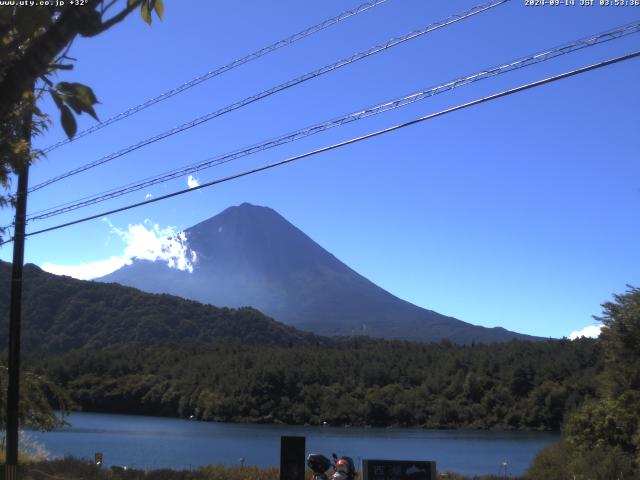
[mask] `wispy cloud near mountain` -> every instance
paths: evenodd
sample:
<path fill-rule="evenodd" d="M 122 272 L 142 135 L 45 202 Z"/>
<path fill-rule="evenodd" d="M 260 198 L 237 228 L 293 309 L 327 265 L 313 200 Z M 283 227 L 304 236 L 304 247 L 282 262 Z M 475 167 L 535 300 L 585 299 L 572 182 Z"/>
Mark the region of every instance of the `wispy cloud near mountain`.
<path fill-rule="evenodd" d="M 180 232 L 174 227 L 170 226 L 163 228 L 147 219 L 141 224 L 128 225 L 126 229 L 117 228 L 106 217 L 103 221 L 110 227 L 110 233 L 119 237 L 125 246 L 121 255 L 101 260 L 71 265 L 60 265 L 47 262 L 41 266 L 43 270 L 56 274 L 69 276 L 80 279 L 92 279 L 106 275 L 126 265 L 130 265 L 134 259 L 165 262 L 169 268 L 191 272 L 193 271 L 193 264 L 196 260 L 196 254 L 188 248 L 185 232 Z"/>

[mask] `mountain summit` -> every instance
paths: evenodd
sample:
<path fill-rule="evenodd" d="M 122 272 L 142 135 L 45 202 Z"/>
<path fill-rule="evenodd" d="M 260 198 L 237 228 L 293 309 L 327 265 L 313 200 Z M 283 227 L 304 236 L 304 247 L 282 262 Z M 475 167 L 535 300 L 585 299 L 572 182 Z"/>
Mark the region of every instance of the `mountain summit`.
<path fill-rule="evenodd" d="M 185 234 L 192 264 L 192 271 L 170 268 L 166 263 L 139 260 L 97 280 L 105 282 L 115 282 L 154 293 L 168 293 L 214 305 L 231 307 L 252 306 L 289 325 L 324 335 L 366 335 L 386 338 L 431 341 L 447 339 L 457 343 L 508 341 L 515 338 L 528 339 L 533 338 L 499 328 L 488 328 L 477 326 L 418 307 L 395 296 L 374 284 L 344 264 L 272 209 L 244 203 L 227 209 L 221 213 L 186 230 Z"/>

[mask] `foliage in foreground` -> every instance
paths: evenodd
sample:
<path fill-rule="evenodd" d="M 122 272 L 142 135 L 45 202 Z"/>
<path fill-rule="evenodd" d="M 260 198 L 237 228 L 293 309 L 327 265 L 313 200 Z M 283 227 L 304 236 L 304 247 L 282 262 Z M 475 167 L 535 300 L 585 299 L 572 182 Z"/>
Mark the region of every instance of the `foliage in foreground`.
<path fill-rule="evenodd" d="M 219 465 L 206 466 L 190 471 L 184 471 L 165 469 L 147 471 L 135 469 L 109 468 L 96 466 L 93 462 L 72 458 L 65 458 L 48 461 L 34 462 L 22 466 L 22 480 L 49 480 L 53 478 L 63 478 L 71 480 L 218 480 L 279 480 L 279 473 L 277 468 L 262 469 L 257 467 L 226 467 Z"/>
<path fill-rule="evenodd" d="M 633 459 L 621 449 L 616 447 L 602 447 L 587 451 L 579 448 L 563 439 L 558 443 L 545 448 L 537 455 L 528 471 L 528 478 L 532 480 L 629 480 L 637 479 Z"/>
<path fill-rule="evenodd" d="M 19 434 L 19 441 L 18 464 L 29 464 L 37 462 L 46 461 L 49 457 L 49 453 L 43 445 L 33 439 L 33 438 L 28 432 L 20 431 Z M 0 448 L 0 467 L 6 463 L 6 452 L 4 447 L 6 441 L 5 432 L 0 433 L 0 444 L 2 448 Z"/>
<path fill-rule="evenodd" d="M 132 469 L 128 470 L 101 468 L 88 461 L 71 458 L 65 458 L 50 461 L 38 462 L 32 462 L 22 467 L 22 479 L 27 480 L 49 480 L 53 478 L 62 478 L 76 480 L 198 480 L 279 480 L 279 472 L 278 468 L 264 468 L 239 466 L 227 467 L 220 465 L 212 465 L 203 467 L 190 471 L 182 471 L 167 469 L 147 471 Z M 500 480 L 503 478 L 495 475 L 467 477 L 450 472 L 438 474 L 438 480 L 489 480 Z M 311 479 L 311 472 L 307 470 L 306 475 L 307 480 Z M 519 480 L 519 477 L 508 477 L 512 480 Z"/>
<path fill-rule="evenodd" d="M 69 139 L 76 135 L 77 127 L 75 115 L 86 113 L 97 119 L 94 106 L 98 101 L 91 88 L 78 82 L 65 82 L 53 83 L 59 72 L 73 70 L 75 59 L 69 55 L 69 50 L 75 38 L 97 36 L 124 20 L 134 9 L 139 9 L 143 20 L 150 24 L 153 10 L 162 19 L 164 9 L 162 0 L 94 0 L 82 2 L 4 2 L 0 7 L 0 208 L 14 202 L 15 197 L 6 192 L 11 187 L 12 174 L 17 174 L 41 155 L 43 151 L 33 150 L 27 137 L 36 136 L 46 129 L 50 122 L 50 116 L 38 108 L 45 93 L 49 94 L 60 113 L 60 122 Z M 0 227 L 0 236 L 7 228 Z"/>
<path fill-rule="evenodd" d="M 600 319 L 604 325 L 600 339 L 605 359 L 605 366 L 599 386 L 599 398 L 585 403 L 581 408 L 570 416 L 564 428 L 561 442 L 542 451 L 534 461 L 529 471 L 532 480 L 599 480 L 640 479 L 640 288 L 630 288 L 625 294 L 613 296 L 615 301 L 603 304 L 604 314 Z"/>
<path fill-rule="evenodd" d="M 480 475 L 467 476 L 463 475 L 453 472 L 441 472 L 437 474 L 437 480 L 503 480 L 505 479 L 504 475 Z M 527 480 L 526 477 L 514 476 L 509 475 L 507 480 Z"/>
<path fill-rule="evenodd" d="M 329 346 L 279 347 L 258 346 L 164 347 L 94 351 L 81 350 L 57 355 L 35 355 L 27 359 L 31 366 L 69 391 L 74 401 L 86 411 L 189 417 L 193 415 L 200 420 L 272 423 L 388 426 L 393 425 L 443 428 L 558 429 L 566 414 L 594 395 L 594 379 L 602 367 L 598 344 L 594 340 L 533 342 L 516 341 L 505 344 L 459 346 L 448 343 L 426 344 L 358 339 Z"/>
<path fill-rule="evenodd" d="M 73 403 L 66 391 L 44 376 L 22 370 L 20 377 L 20 383 L 19 424 L 23 427 L 43 431 L 49 431 L 65 425 L 64 416 L 73 407 Z M 7 400 L 8 368 L 0 362 L 0 432 L 5 432 L 7 416 L 6 412 Z"/>

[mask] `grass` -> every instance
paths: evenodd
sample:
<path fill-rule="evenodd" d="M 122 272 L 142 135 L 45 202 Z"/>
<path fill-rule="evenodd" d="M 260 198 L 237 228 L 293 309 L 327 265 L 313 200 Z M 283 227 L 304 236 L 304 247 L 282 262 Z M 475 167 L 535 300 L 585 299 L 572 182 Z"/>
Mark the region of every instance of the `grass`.
<path fill-rule="evenodd" d="M 211 465 L 198 468 L 190 471 L 165 469 L 147 471 L 135 469 L 123 469 L 99 467 L 90 461 L 69 457 L 47 461 L 38 461 L 31 459 L 21 464 L 19 477 L 23 480 L 279 480 L 279 468 L 264 468 L 241 466 L 226 467 L 221 465 Z M 502 480 L 504 477 L 496 475 L 467 477 L 451 472 L 438 473 L 438 480 Z M 524 480 L 524 477 L 510 477 L 509 480 Z M 305 477 L 310 478 L 310 470 Z"/>
<path fill-rule="evenodd" d="M 190 471 L 185 471 L 166 469 L 147 471 L 135 469 L 123 469 L 99 467 L 90 461 L 67 457 L 67 458 L 26 463 L 21 466 L 21 479 L 26 480 L 160 480 L 279 480 L 279 472 L 277 468 L 262 469 L 255 467 L 226 467 L 219 465 L 206 466 Z"/>

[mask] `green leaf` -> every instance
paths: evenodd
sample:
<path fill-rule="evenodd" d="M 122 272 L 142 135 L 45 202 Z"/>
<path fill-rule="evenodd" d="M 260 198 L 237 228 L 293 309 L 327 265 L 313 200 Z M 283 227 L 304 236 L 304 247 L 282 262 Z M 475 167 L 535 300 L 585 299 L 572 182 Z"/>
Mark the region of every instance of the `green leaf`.
<path fill-rule="evenodd" d="M 71 95 L 65 95 L 64 97 L 64 101 L 76 114 L 77 115 L 81 114 L 84 110 L 84 106 L 75 96 Z"/>
<path fill-rule="evenodd" d="M 128 0 L 127 3 L 127 7 L 132 7 L 136 4 L 137 0 Z"/>
<path fill-rule="evenodd" d="M 151 25 L 152 21 L 152 19 L 150 11 L 149 4 L 147 0 L 143 0 L 141 7 L 141 15 L 144 21 L 149 25 Z"/>
<path fill-rule="evenodd" d="M 58 91 L 64 95 L 68 95 L 72 94 L 73 90 L 71 83 L 67 82 L 58 82 L 55 87 Z"/>
<path fill-rule="evenodd" d="M 78 83 L 73 83 L 72 86 L 74 94 L 74 98 L 80 102 L 82 107 L 82 111 L 86 112 L 90 115 L 95 119 L 98 120 L 98 118 L 92 105 L 99 103 L 96 96 L 91 88 L 85 85 Z"/>
<path fill-rule="evenodd" d="M 99 102 L 92 89 L 86 85 L 76 82 L 71 83 L 67 82 L 59 82 L 56 86 L 56 88 L 65 94 L 76 97 L 85 104 L 89 105 L 93 105 Z"/>
<path fill-rule="evenodd" d="M 71 111 L 67 106 L 63 105 L 60 110 L 61 110 L 61 121 L 63 128 L 65 132 L 69 138 L 73 138 L 75 136 L 77 129 L 77 124 L 75 119 Z"/>
<path fill-rule="evenodd" d="M 164 12 L 164 4 L 163 0 L 156 0 L 155 3 L 155 10 L 160 20 L 163 20 Z"/>
<path fill-rule="evenodd" d="M 98 120 L 97 115 L 92 105 L 99 103 L 92 89 L 84 84 L 78 83 L 61 82 L 56 85 L 56 88 L 60 94 L 60 98 L 77 114 L 85 112 L 92 116 L 94 119 Z"/>
<path fill-rule="evenodd" d="M 53 90 L 49 90 L 50 94 L 55 103 L 58 108 L 58 109 L 62 109 L 63 105 L 63 101 L 60 95 L 57 91 Z"/>
<path fill-rule="evenodd" d="M 87 105 L 93 105 L 99 102 L 92 89 L 84 84 L 78 83 L 71 83 L 72 87 L 75 92 L 77 97 L 84 103 Z"/>
<path fill-rule="evenodd" d="M 94 119 L 99 121 L 97 114 L 92 106 L 85 106 L 85 112 L 87 113 L 94 118 Z"/>

